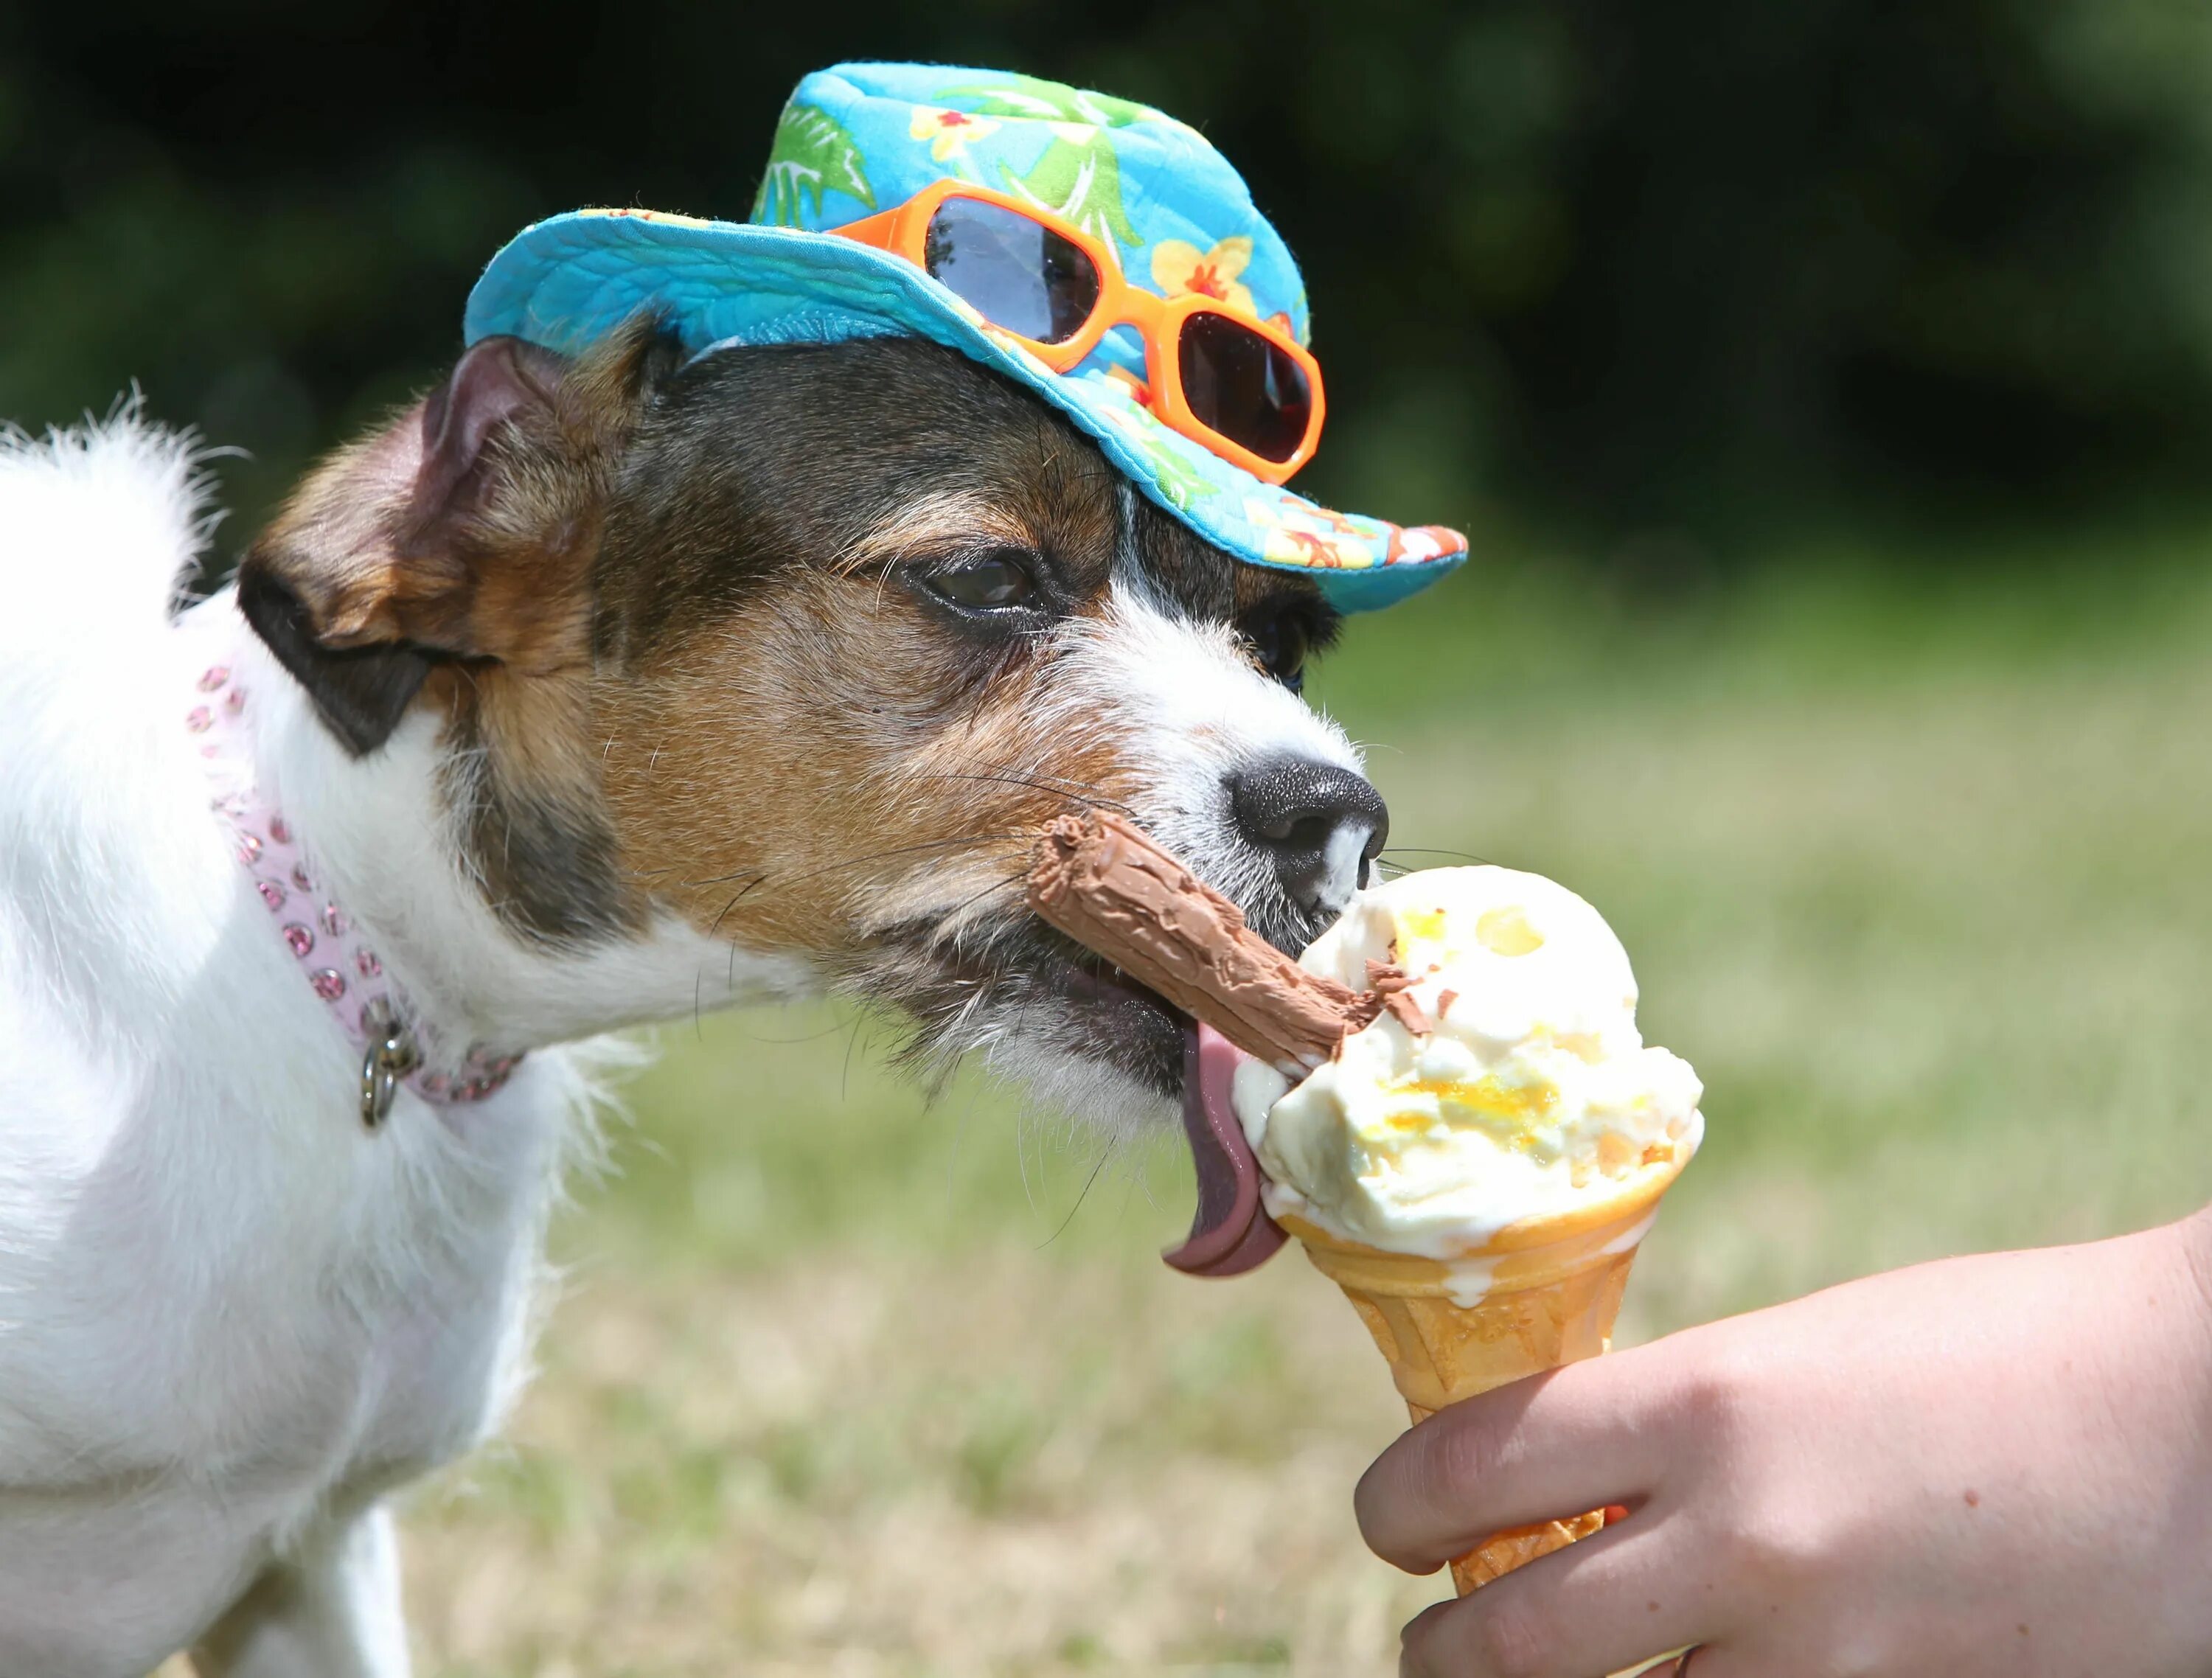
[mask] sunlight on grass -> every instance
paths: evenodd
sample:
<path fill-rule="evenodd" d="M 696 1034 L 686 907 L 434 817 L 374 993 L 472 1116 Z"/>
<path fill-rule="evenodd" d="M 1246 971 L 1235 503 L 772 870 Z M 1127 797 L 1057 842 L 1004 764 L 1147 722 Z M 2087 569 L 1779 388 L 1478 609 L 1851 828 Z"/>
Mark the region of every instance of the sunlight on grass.
<path fill-rule="evenodd" d="M 1382 1365 L 1343 1301 L 1295 1255 L 1237 1283 L 1190 1282 L 1153 1257 L 1188 1219 L 1188 1169 L 1168 1146 L 1100 1160 L 1101 1146 L 963 1075 L 932 1106 L 881 1067 L 890 1026 L 830 1005 L 672 1026 L 614 1140 L 615 1176 L 580 1190 L 556 1242 L 568 1277 L 543 1348 L 544 1373 L 504 1443 L 414 1502 L 409 1559 L 419 1645 L 435 1675 L 1389 1673 L 1397 1624 L 1437 1592 L 1367 1558 L 1351 1525 L 1350 1486 L 1402 1422 Z M 1964 1249 L 2093 1236 L 2178 1213 L 2212 1195 L 2197 1069 L 2212 965 L 2212 787 L 2202 721 L 2212 710 L 2207 591 L 2154 565 L 2114 589 L 2086 565 L 2023 584 L 1772 584 L 1661 618 L 1525 566 L 1462 580 L 1437 601 L 1358 625 L 1316 691 L 1366 741 L 1407 866 L 1474 855 L 1553 873 L 1601 907 L 1637 958 L 1647 1036 L 1688 1055 L 1707 1079 L 1708 1147 L 1674 1195 L 1631 1287 L 1627 1330 L 1644 1336 L 1883 1266 Z"/>

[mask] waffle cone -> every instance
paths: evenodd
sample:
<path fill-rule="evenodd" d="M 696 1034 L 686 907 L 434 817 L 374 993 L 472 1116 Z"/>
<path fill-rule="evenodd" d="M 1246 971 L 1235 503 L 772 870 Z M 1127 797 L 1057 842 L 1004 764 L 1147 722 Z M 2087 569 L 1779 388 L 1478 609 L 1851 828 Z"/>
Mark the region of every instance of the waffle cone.
<path fill-rule="evenodd" d="M 1339 1285 L 1367 1325 L 1415 1422 L 1455 1401 L 1607 1350 L 1636 1250 L 1688 1152 L 1680 1146 L 1636 1168 L 1609 1196 L 1570 1213 L 1522 1220 L 1449 1261 L 1387 1251 L 1343 1240 L 1291 1213 L 1279 1221 L 1301 1242 L 1314 1265 Z M 1603 1527 L 1603 1511 L 1496 1533 L 1451 1566 L 1460 1595 Z"/>

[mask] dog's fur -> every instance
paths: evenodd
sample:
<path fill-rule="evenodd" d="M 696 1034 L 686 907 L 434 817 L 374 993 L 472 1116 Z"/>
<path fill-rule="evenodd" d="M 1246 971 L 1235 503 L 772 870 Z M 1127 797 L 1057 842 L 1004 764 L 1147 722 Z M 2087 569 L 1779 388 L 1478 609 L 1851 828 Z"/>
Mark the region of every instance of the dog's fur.
<path fill-rule="evenodd" d="M 1074 803 L 1127 806 L 1294 949 L 1335 909 L 1363 862 L 1352 858 L 1320 898 L 1298 903 L 1231 814 L 1235 777 L 1288 758 L 1356 769 L 1352 748 L 1278 680 L 1334 620 L 1307 581 L 1234 564 L 1133 492 L 1082 436 L 1028 395 L 951 352 L 904 340 L 725 351 L 685 365 L 649 320 L 573 364 L 508 340 L 477 346 L 433 395 L 319 468 L 248 551 L 237 585 L 177 615 L 171 593 L 202 546 L 206 511 L 186 445 L 131 417 L 0 451 L 0 1672 L 131 1678 L 186 1647 L 206 1674 L 393 1678 L 407 1665 L 386 1493 L 484 1437 L 523 1379 L 544 1219 L 608 1051 L 592 1034 L 737 1000 L 836 988 L 902 1008 L 925 1055 L 977 1049 L 1051 1099 L 1119 1125 L 1157 1122 L 1178 1081 L 1181 1022 L 1025 915 L 1017 885 L 1027 828 Z M 252 695 L 259 781 L 440 1042 L 530 1051 L 507 1088 L 472 1107 L 430 1107 L 407 1092 L 378 1132 L 358 1120 L 358 1063 L 239 869 L 181 718 L 196 672 L 221 658 Z M 978 606 L 973 579 L 1028 578 L 1027 597 Z"/>

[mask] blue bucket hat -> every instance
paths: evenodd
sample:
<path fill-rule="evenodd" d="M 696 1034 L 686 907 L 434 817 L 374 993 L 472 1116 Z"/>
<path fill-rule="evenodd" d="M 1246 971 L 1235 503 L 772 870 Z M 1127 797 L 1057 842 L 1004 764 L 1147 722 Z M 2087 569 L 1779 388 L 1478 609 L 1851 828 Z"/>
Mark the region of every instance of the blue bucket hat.
<path fill-rule="evenodd" d="M 807 76 L 783 111 L 750 221 L 744 224 L 637 210 L 587 210 L 556 216 L 526 228 L 495 256 L 469 297 L 466 341 L 504 334 L 574 353 L 645 307 L 661 309 L 692 354 L 723 347 L 918 335 L 956 349 L 1027 386 L 1067 415 L 1152 502 L 1240 561 L 1310 575 L 1341 611 L 1387 606 L 1444 575 L 1466 559 L 1466 538 L 1453 530 L 1335 513 L 1261 479 L 1157 419 L 1143 404 L 1144 349 L 1134 333 L 1117 326 L 1071 372 L 1058 374 L 911 262 L 828 232 L 898 204 L 947 176 L 1021 196 L 1085 228 L 1118 256 L 1127 281 L 1167 298 L 1195 289 L 1310 337 L 1305 293 L 1287 247 L 1254 206 L 1243 181 L 1197 131 L 1146 106 L 1010 73 L 930 65 L 850 64 Z"/>

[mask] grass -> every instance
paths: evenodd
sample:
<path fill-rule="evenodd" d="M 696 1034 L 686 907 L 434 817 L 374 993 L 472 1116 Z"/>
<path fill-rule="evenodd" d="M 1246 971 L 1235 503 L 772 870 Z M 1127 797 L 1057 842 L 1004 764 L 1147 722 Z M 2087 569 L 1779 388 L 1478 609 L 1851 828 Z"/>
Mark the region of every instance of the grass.
<path fill-rule="evenodd" d="M 557 1236 L 571 1278 L 544 1343 L 544 1371 L 502 1444 L 411 1501 L 408 1579 L 423 1669 L 434 1675 L 804 1675 L 1378 1674 L 1395 1671 L 1395 1628 L 1437 1590 L 1392 1574 L 1358 1545 L 1347 1498 L 1357 1473 L 1402 1424 L 1383 1371 L 1348 1308 L 1294 1255 L 1234 1284 L 1182 1280 L 1152 1258 L 1188 1217 L 1185 1175 L 1169 1150 L 1098 1163 L 1097 1146 L 963 1080 L 932 1108 L 878 1069 L 879 1024 L 821 1007 L 670 1028 L 607 1184 L 585 1189 Z M 1603 909 L 1638 961 L 1647 1037 L 1685 1052 L 1706 1077 L 1709 1140 L 1640 1260 L 1625 1329 L 1638 1338 L 1889 1265 L 1962 1249 L 2094 1236 L 2179 1213 L 2212 1196 L 2201 1068 L 2212 975 L 2211 592 L 2188 579 L 2197 544 L 2171 535 L 2115 573 L 2083 550 L 1937 586 L 1809 552 L 1776 581 L 1660 612 L 1534 560 L 1461 579 L 1441 598 L 1355 629 L 1316 691 L 1366 741 L 1409 865 L 1473 854 L 1560 877 Z"/>

